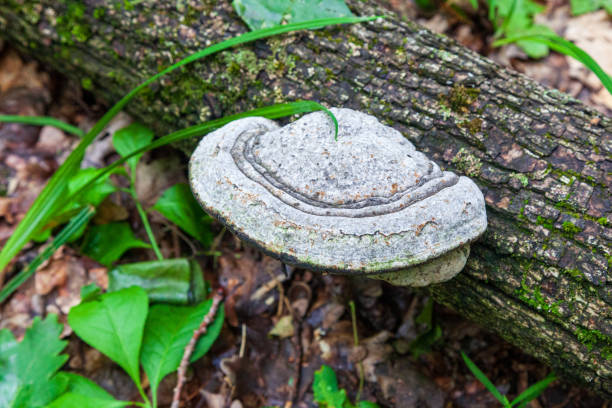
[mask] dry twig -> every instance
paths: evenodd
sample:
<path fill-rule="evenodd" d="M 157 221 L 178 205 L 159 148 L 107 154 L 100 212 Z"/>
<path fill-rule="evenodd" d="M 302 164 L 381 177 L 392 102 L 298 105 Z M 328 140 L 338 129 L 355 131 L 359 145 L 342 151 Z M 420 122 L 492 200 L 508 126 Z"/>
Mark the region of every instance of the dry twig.
<path fill-rule="evenodd" d="M 185 348 L 183 356 L 177 372 L 177 384 L 174 390 L 174 393 L 171 408 L 179 408 L 181 390 L 185 380 L 185 376 L 189 361 L 200 336 L 206 333 L 208 327 L 214 320 L 219 305 L 223 299 L 224 295 L 222 290 L 218 290 L 213 297 L 211 306 L 208 312 L 204 317 L 199 327 L 195 330 L 191 339 Z"/>

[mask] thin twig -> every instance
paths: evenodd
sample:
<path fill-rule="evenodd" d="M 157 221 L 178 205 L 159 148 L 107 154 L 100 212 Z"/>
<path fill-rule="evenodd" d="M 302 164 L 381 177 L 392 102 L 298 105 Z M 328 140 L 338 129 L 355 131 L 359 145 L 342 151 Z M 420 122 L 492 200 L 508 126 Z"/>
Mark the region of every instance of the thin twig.
<path fill-rule="evenodd" d="M 179 406 L 181 390 L 185 381 L 185 376 L 188 365 L 196 344 L 200 336 L 206 333 L 208 327 L 214 320 L 219 305 L 223 299 L 224 295 L 222 290 L 218 290 L 213 297 L 211 306 L 208 312 L 204 317 L 199 327 L 195 330 L 191 339 L 187 346 L 185 348 L 183 356 L 179 367 L 177 371 L 177 384 L 174 390 L 174 393 L 171 408 L 178 408 Z"/>

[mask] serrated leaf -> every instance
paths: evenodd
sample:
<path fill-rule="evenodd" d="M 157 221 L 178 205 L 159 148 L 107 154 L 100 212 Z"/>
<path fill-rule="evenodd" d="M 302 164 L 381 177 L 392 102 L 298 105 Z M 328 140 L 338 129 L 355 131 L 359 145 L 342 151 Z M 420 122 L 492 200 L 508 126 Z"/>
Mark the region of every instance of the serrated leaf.
<path fill-rule="evenodd" d="M 234 0 L 232 3 L 237 13 L 249 27 L 252 30 L 256 30 L 278 26 L 284 23 L 295 23 L 322 18 L 337 17 L 343 17 L 354 16 L 343 0 Z"/>
<path fill-rule="evenodd" d="M 208 300 L 198 305 L 190 307 L 159 304 L 152 306 L 146 323 L 141 356 L 141 361 L 151 385 L 152 393 L 155 401 L 157 388 L 162 379 L 171 372 L 178 369 L 185 347 L 211 307 L 212 300 Z M 220 333 L 224 317 L 224 308 L 220 306 L 214 321 L 208 328 L 205 335 L 201 336 L 195 348 L 190 361 L 195 361 L 204 355 L 210 348 Z"/>
<path fill-rule="evenodd" d="M 322 367 L 314 373 L 313 392 L 315 401 L 325 408 L 342 408 L 347 400 L 346 391 L 343 389 L 339 391 L 336 375 L 332 368 L 326 365 L 322 365 Z"/>
<path fill-rule="evenodd" d="M 23 340 L 18 344 L 7 329 L 0 331 L 0 407 L 43 407 L 63 392 L 67 383 L 54 375 L 67 359 L 68 355 L 60 354 L 68 342 L 58 339 L 62 329 L 62 325 L 58 323 L 56 315 L 50 314 L 44 321 L 36 316 L 31 327 L 26 330 Z"/>
<path fill-rule="evenodd" d="M 112 141 L 115 149 L 123 158 L 138 150 L 148 145 L 152 142 L 154 135 L 152 131 L 146 127 L 138 123 L 133 123 L 114 133 Z M 128 159 L 127 162 L 133 175 L 134 173 L 138 162 L 142 156 L 142 154 L 138 154 Z"/>
<path fill-rule="evenodd" d="M 199 240 L 203 246 L 208 247 L 212 243 L 213 235 L 209 227 L 213 219 L 205 213 L 194 197 L 188 185 L 183 183 L 179 183 L 167 189 L 152 208 L 160 213 L 166 218 L 177 225 L 191 236 Z"/>
<path fill-rule="evenodd" d="M 92 300 L 78 305 L 71 309 L 68 316 L 68 322 L 77 335 L 84 341 L 104 354 L 121 366 L 138 386 L 140 386 L 139 369 L 139 358 L 144 326 L 148 310 L 148 299 L 145 291 L 138 287 L 132 287 L 116 292 L 106 293 Z"/>
<path fill-rule="evenodd" d="M 106 266 L 110 266 L 114 262 L 119 259 L 124 252 L 133 248 L 151 248 L 149 244 L 135 237 L 128 223 L 123 222 L 99 225 L 95 225 L 88 229 L 82 244 L 81 251 L 86 255 Z"/>

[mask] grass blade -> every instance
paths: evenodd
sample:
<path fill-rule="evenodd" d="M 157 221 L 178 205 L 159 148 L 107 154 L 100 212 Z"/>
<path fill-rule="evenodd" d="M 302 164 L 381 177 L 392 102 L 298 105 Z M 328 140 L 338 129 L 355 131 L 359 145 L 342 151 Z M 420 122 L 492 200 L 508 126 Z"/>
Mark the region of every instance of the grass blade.
<path fill-rule="evenodd" d="M 563 38 L 556 35 L 536 34 L 522 35 L 512 36 L 495 41 L 492 46 L 498 46 L 525 40 L 543 43 L 547 45 L 553 50 L 571 57 L 577 60 L 583 64 L 595 74 L 600 80 L 606 89 L 612 94 L 612 79 L 589 54 L 571 42 Z"/>
<path fill-rule="evenodd" d="M 0 278 L 4 275 L 6 267 L 10 261 L 53 214 L 54 209 L 58 208 L 60 203 L 66 202 L 65 191 L 68 179 L 79 166 L 87 147 L 95 138 L 135 95 L 164 75 L 176 69 L 199 59 L 234 46 L 280 34 L 298 30 L 322 28 L 329 25 L 364 22 L 379 18 L 376 16 L 369 17 L 351 17 L 329 18 L 290 24 L 246 33 L 214 45 L 195 53 L 151 77 L 132 90 L 111 108 L 92 128 L 83 138 L 79 144 L 56 171 L 19 224 L 0 252 Z"/>
<path fill-rule="evenodd" d="M 513 407 L 520 403 L 526 403 L 534 399 L 540 395 L 549 385 L 549 384 L 557 379 L 553 373 L 550 373 L 547 377 L 529 387 L 525 390 L 511 402 L 510 406 Z"/>
<path fill-rule="evenodd" d="M 469 358 L 462 350 L 461 355 L 465 363 L 469 369 L 474 375 L 486 388 L 504 407 L 509 407 L 510 405 L 506 397 L 500 393 L 494 385 L 486 376 Z"/>
<path fill-rule="evenodd" d="M 83 137 L 85 134 L 82 130 L 77 127 L 64 122 L 58 119 L 51 117 L 30 116 L 10 115 L 0 115 L 0 122 L 15 123 L 19 123 L 37 126 L 52 126 L 79 137 Z"/>
<path fill-rule="evenodd" d="M 42 263 L 46 260 L 77 231 L 84 225 L 85 225 L 94 214 L 96 210 L 91 206 L 87 206 L 80 211 L 62 230 L 53 240 L 50 245 L 37 255 L 31 263 L 26 268 L 21 271 L 4 286 L 0 292 L 0 304 L 9 296 L 24 282 L 31 276 Z"/>

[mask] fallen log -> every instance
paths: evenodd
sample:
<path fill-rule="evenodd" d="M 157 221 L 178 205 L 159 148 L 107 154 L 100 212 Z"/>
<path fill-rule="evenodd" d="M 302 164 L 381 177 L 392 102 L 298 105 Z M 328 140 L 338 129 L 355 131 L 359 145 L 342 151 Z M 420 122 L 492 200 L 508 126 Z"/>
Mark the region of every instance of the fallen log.
<path fill-rule="evenodd" d="M 382 21 L 286 35 L 227 51 L 168 76 L 129 105 L 128 112 L 162 133 L 213 118 L 277 102 L 304 99 L 366 111 L 395 127 L 440 165 L 473 178 L 485 194 L 489 229 L 474 246 L 466 269 L 453 280 L 429 289 L 438 301 L 453 308 L 545 362 L 565 377 L 581 381 L 604 396 L 612 397 L 612 120 L 558 91 L 547 89 L 522 75 L 503 68 L 448 39 L 392 16 Z M 0 35 L 16 47 L 76 79 L 102 99 L 112 103 L 150 75 L 198 49 L 247 31 L 227 2 L 158 0 L 131 5 L 129 1 L 12 0 L 0 3 Z M 381 14 L 371 1 L 349 2 L 358 15 Z"/>

